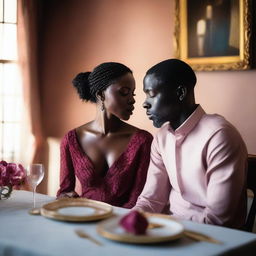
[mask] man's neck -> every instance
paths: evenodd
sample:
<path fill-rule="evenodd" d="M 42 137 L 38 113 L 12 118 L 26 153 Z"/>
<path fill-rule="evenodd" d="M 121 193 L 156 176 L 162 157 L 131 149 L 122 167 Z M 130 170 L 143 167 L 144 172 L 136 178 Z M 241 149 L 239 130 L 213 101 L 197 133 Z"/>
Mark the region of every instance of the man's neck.
<path fill-rule="evenodd" d="M 195 110 L 198 106 L 199 105 L 194 103 L 189 107 L 185 107 L 187 108 L 183 110 L 179 116 L 179 120 L 178 118 L 177 122 L 170 123 L 170 124 L 174 131 L 175 130 L 183 124 Z"/>

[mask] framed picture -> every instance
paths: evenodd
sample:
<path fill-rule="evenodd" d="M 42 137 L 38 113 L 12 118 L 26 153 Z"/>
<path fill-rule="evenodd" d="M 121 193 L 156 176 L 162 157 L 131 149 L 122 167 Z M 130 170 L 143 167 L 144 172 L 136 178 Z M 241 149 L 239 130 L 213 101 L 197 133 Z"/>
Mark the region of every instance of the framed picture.
<path fill-rule="evenodd" d="M 194 69 L 199 71 L 203 70 L 207 71 L 218 70 L 238 70 L 249 69 L 251 64 L 250 55 L 251 23 L 251 4 L 250 0 L 176 0 L 175 18 L 175 31 L 176 57 L 181 59 L 190 64 Z"/>

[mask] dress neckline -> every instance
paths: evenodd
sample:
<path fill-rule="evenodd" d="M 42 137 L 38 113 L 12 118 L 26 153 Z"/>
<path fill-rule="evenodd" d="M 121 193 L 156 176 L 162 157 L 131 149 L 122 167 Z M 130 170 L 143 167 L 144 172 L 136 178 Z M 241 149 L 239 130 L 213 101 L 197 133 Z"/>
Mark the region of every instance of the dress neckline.
<path fill-rule="evenodd" d="M 95 167 L 93 162 L 89 156 L 85 153 L 80 144 L 77 136 L 76 129 L 71 130 L 72 137 L 75 143 L 75 145 L 74 145 L 78 150 L 81 155 L 81 159 L 83 160 L 85 164 L 89 169 L 92 172 L 96 175 L 104 179 L 105 177 L 110 175 L 111 174 L 111 170 L 114 169 L 115 171 L 115 166 L 119 163 L 127 152 L 129 152 L 132 147 L 133 143 L 133 142 L 141 131 L 141 129 L 137 128 L 137 129 L 132 135 L 124 150 L 119 156 L 108 169 L 105 175 L 103 176 L 98 175 L 94 170 L 95 170 Z"/>

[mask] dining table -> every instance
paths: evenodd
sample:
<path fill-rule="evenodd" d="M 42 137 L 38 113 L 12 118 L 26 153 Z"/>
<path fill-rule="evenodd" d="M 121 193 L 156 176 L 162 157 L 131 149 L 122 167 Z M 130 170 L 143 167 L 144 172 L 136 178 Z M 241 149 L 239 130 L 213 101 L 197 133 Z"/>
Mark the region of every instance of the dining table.
<path fill-rule="evenodd" d="M 219 243 L 213 243 L 205 241 L 198 241 L 189 237 L 185 236 L 167 242 L 142 244 L 138 243 L 128 243 L 120 241 L 115 241 L 102 236 L 97 230 L 97 228 L 103 220 L 82 222 L 63 221 L 50 218 L 40 215 L 33 215 L 29 214 L 33 200 L 32 192 L 23 190 L 14 190 L 8 200 L 0 200 L 0 256 L 79 256 L 138 256 L 142 255 L 151 256 L 155 256 L 159 255 L 164 256 L 178 256 L 193 255 L 197 256 L 222 255 L 256 255 L 256 234 L 239 230 L 214 225 L 204 224 L 183 220 L 178 220 L 184 227 L 184 229 L 203 234 L 221 242 Z M 38 208 L 48 203 L 54 202 L 57 198 L 47 195 L 36 193 L 36 201 Z M 113 214 L 116 216 L 122 216 L 127 214 L 131 210 L 113 206 Z M 92 242 L 92 240 L 82 238 L 74 231 L 79 229 L 90 235 L 91 238 L 99 242 L 99 244 Z"/>

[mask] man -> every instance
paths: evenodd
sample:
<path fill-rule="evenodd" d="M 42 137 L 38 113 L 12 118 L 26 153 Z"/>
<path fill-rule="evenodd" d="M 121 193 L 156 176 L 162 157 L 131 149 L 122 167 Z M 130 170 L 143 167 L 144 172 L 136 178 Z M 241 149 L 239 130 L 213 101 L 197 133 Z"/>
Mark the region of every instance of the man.
<path fill-rule="evenodd" d="M 170 214 L 178 218 L 204 223 L 220 225 L 239 228 L 244 224 L 246 212 L 246 171 L 247 151 L 241 136 L 235 128 L 221 116 L 216 114 L 210 115 L 205 113 L 201 106 L 195 103 L 194 92 L 194 87 L 196 83 L 196 77 L 191 67 L 184 62 L 176 59 L 170 59 L 159 63 L 148 70 L 144 79 L 144 91 L 146 95 L 146 99 L 143 105 L 149 118 L 153 121 L 154 127 L 161 127 L 154 138 L 151 149 L 151 159 L 146 184 L 134 208 L 152 212 L 166 212 L 167 207 Z"/>

